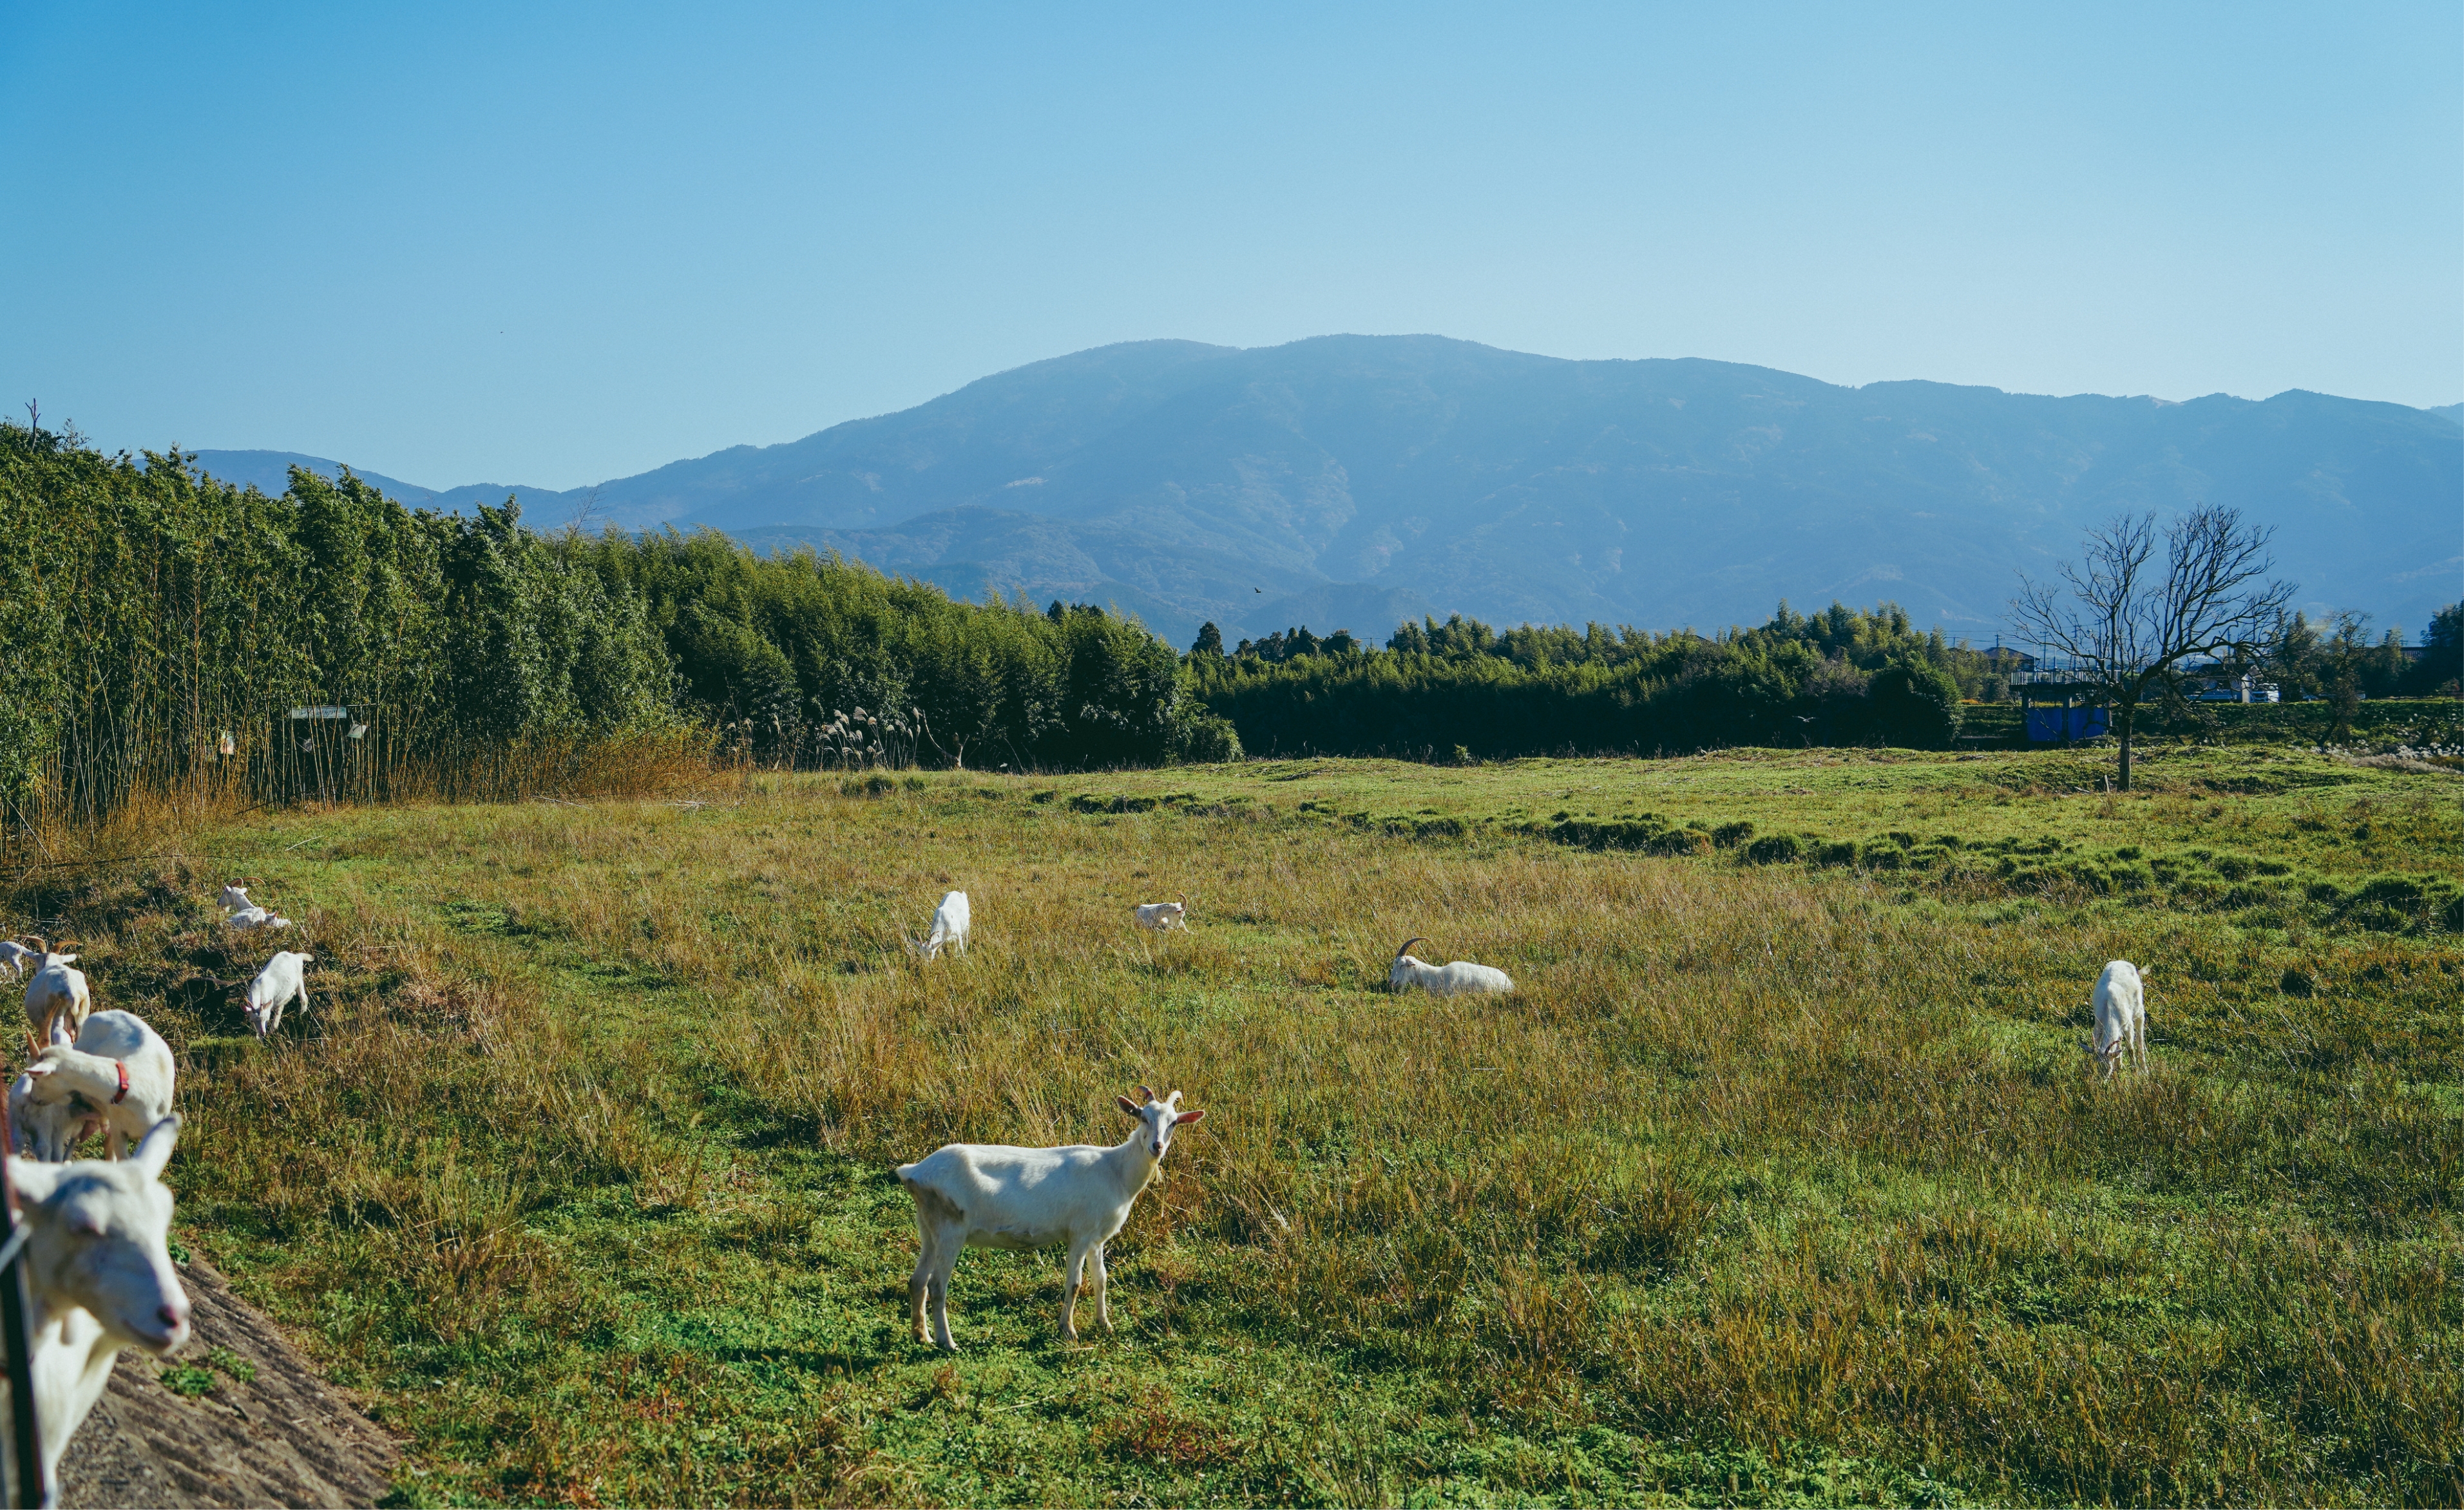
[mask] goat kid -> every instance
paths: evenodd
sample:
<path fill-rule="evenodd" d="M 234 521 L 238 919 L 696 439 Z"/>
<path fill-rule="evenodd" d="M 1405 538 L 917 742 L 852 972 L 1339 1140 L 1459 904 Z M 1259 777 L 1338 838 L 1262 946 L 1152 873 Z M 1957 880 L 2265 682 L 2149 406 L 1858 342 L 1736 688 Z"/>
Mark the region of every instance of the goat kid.
<path fill-rule="evenodd" d="M 181 1119 L 170 1115 L 148 1129 L 131 1161 L 47 1164 L 11 1157 L 6 1167 L 29 1232 L 22 1261 L 33 1342 L 32 1371 L 43 1477 L 56 1504 L 60 1463 L 70 1441 L 103 1391 L 119 1353 L 129 1346 L 159 1358 L 178 1350 L 190 1337 L 190 1304 L 167 1253 L 167 1232 L 175 1202 L 161 1177 L 174 1148 Z M 0 1375 L 0 1401 L 9 1393 Z"/>
<path fill-rule="evenodd" d="M 0 939 L 0 966 L 8 969 L 11 982 L 22 980 L 26 972 L 35 967 L 31 963 L 40 958 L 38 952 L 14 941 Z"/>
<path fill-rule="evenodd" d="M 234 912 L 248 908 L 254 905 L 248 900 L 247 887 L 231 883 L 223 886 L 218 898 L 218 905 L 227 913 Z"/>
<path fill-rule="evenodd" d="M 243 1012 L 261 1041 L 277 1030 L 285 1006 L 296 997 L 304 1012 L 310 1005 L 304 983 L 304 969 L 315 957 L 298 952 L 284 951 L 275 952 L 247 989 Z"/>
<path fill-rule="evenodd" d="M 95 1131 L 104 1132 L 109 1158 L 118 1160 L 171 1111 L 176 1084 L 175 1060 L 165 1041 L 136 1014 L 117 1010 L 94 1013 L 72 1043 L 58 1023 L 54 1025 L 52 1041 L 14 1081 L 8 1096 L 16 1152 L 49 1163 L 67 1161 Z"/>
<path fill-rule="evenodd" d="M 1028 1250 L 1068 1245 L 1060 1324 L 1064 1340 L 1075 1341 L 1074 1307 L 1089 1260 L 1098 1319 L 1110 1329 L 1104 1245 L 1117 1233 L 1169 1149 L 1177 1127 L 1201 1121 L 1204 1110 L 1179 1111 L 1179 1091 L 1159 1102 L 1141 1084 L 1137 1101 L 1118 1096 L 1115 1104 L 1138 1125 L 1120 1145 L 1036 1149 L 955 1143 L 895 1171 L 915 1201 L 922 1248 L 909 1286 L 911 1316 L 917 1339 L 956 1352 L 948 1319 L 948 1284 L 960 1252 L 967 1247 Z M 926 1331 L 927 1300 L 931 1306 L 933 1334 Z"/>
<path fill-rule="evenodd" d="M 2098 977 L 2093 996 L 2093 1038 L 2081 1043 L 2091 1064 L 2102 1066 L 2102 1080 L 2110 1081 L 2128 1051 L 2141 1070 L 2146 1067 L 2145 992 L 2142 979 L 2134 965 L 2126 960 L 2110 961 Z"/>
<path fill-rule="evenodd" d="M 1185 895 L 1172 902 L 1136 905 L 1133 909 L 1135 923 L 1138 928 L 1154 930 L 1187 930 Z"/>
<path fill-rule="evenodd" d="M 292 920 L 273 913 L 263 907 L 251 904 L 226 917 L 226 925 L 235 930 L 245 930 L 262 927 L 274 931 L 292 927 Z"/>
<path fill-rule="evenodd" d="M 1417 935 L 1400 945 L 1390 970 L 1389 986 L 1392 991 L 1400 992 L 1416 986 L 1437 995 L 1509 993 L 1516 988 L 1513 981 L 1503 970 L 1460 960 L 1439 967 L 1418 959 L 1407 952 L 1412 945 L 1425 940 Z"/>
<path fill-rule="evenodd" d="M 25 1007 L 31 1025 L 45 1039 L 51 1036 L 54 1022 L 65 1018 L 71 1035 L 79 1031 L 92 1010 L 91 991 L 85 974 L 71 966 L 80 957 L 75 952 L 60 952 L 44 944 L 36 969 L 25 994 Z"/>
<path fill-rule="evenodd" d="M 945 946 L 953 948 L 962 955 L 966 952 L 971 922 L 971 910 L 967 893 L 954 890 L 945 894 L 935 913 L 931 930 L 926 939 L 920 942 L 911 937 L 905 940 L 910 952 L 925 959 L 937 959 Z"/>

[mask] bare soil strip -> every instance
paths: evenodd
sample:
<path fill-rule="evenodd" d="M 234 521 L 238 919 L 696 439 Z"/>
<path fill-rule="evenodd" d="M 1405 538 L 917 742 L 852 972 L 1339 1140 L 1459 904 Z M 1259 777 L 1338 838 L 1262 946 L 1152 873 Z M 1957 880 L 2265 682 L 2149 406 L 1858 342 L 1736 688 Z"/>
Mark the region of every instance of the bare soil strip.
<path fill-rule="evenodd" d="M 269 1319 L 240 1300 L 202 1258 L 179 1265 L 193 1306 L 194 1340 L 166 1365 L 134 1352 L 122 1353 L 105 1393 L 75 1439 L 63 1464 L 62 1505 L 73 1507 L 206 1506 L 371 1506 L 389 1492 L 398 1444 L 328 1386 Z M 241 1367 L 214 1367 L 211 1391 L 189 1398 L 159 1381 L 165 1367 L 208 1368 L 209 1355 Z"/>

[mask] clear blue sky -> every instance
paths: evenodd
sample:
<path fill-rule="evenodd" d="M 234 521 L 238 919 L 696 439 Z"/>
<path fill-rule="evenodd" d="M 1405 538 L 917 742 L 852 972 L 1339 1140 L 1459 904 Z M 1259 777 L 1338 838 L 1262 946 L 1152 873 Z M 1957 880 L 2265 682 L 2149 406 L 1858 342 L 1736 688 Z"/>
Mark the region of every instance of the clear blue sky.
<path fill-rule="evenodd" d="M 2464 6 L 2435 4 L 1445 7 L 422 6 L 0 4 L 0 131 L 13 181 L 0 235 L 0 403 L 34 398 L 105 446 L 300 449 L 432 487 L 482 481 L 566 487 L 909 405 L 994 371 L 1104 342 L 1165 336 L 1253 346 L 1331 332 L 1431 332 L 1566 357 L 1698 356 L 1767 364 L 1842 383 L 1919 377 L 2032 391 L 2265 396 L 2294 386 L 2421 405 L 2464 401 Z"/>

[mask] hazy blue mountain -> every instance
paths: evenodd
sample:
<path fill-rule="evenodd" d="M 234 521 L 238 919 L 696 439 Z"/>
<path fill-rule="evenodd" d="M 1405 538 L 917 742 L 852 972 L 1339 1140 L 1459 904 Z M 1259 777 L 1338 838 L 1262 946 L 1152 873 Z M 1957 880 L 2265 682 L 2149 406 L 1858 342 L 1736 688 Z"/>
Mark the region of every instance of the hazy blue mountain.
<path fill-rule="evenodd" d="M 440 491 L 429 489 L 355 467 L 352 471 L 396 500 L 414 507 L 460 513 L 477 503 L 497 505 L 517 494 L 527 514 L 536 520 L 546 519 L 561 522 L 580 505 L 588 489 L 568 494 L 518 485 L 473 484 Z M 275 450 L 207 450 L 194 453 L 199 469 L 233 485 L 253 485 L 271 494 L 278 494 L 288 486 L 288 469 L 297 465 L 332 480 L 345 465 L 324 458 Z"/>
<path fill-rule="evenodd" d="M 197 468 L 234 486 L 253 486 L 270 494 L 278 495 L 288 487 L 290 468 L 300 467 L 330 479 L 339 475 L 343 464 L 323 458 L 283 451 L 249 449 L 194 452 Z M 397 500 L 415 507 L 429 506 L 436 495 L 433 491 L 353 467 L 353 471 Z"/>
<path fill-rule="evenodd" d="M 2464 404 L 2448 405 L 2432 407 L 2425 411 L 2442 417 L 2464 428 Z"/>
<path fill-rule="evenodd" d="M 1847 388 L 1768 369 L 1705 361 L 1570 361 L 1430 337 L 1331 337 L 1252 351 L 1164 340 L 1100 348 L 995 375 L 905 412 L 849 423 L 782 446 L 737 448 L 566 494 L 522 492 L 527 517 L 550 526 L 594 490 L 598 515 L 631 527 L 712 525 L 763 548 L 806 542 L 979 598 L 986 590 L 1120 603 L 1184 645 L 1205 618 L 1234 640 L 1300 623 L 1383 636 L 1401 602 L 1508 623 L 1595 619 L 1659 627 L 1758 622 L 1782 596 L 1804 607 L 1889 598 L 1953 633 L 1991 634 L 2022 569 L 2042 573 L 2075 553 L 2081 529 L 2124 511 L 2226 501 L 2277 527 L 2278 563 L 2312 609 L 2355 608 L 2416 633 L 2464 578 L 2464 428 L 2448 413 L 2292 391 L 2268 400 L 2049 397 L 1911 381 Z"/>

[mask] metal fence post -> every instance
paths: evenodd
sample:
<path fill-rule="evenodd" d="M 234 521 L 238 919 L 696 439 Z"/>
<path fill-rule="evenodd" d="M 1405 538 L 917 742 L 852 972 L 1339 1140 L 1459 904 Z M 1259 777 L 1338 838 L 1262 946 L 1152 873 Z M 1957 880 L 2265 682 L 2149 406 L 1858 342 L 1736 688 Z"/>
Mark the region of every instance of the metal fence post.
<path fill-rule="evenodd" d="M 0 1198 L 0 1250 L 9 1256 L 0 1268 L 0 1346 L 5 1346 L 11 1399 L 12 1458 L 14 1465 L 11 1504 L 26 1507 L 42 1507 L 49 1499 L 42 1460 L 33 1374 L 33 1337 L 23 1270 L 24 1229 L 12 1179 L 0 1177 L 6 1198 Z M 13 1152 L 14 1145 L 5 1105 L 0 1105 L 0 1155 Z"/>

